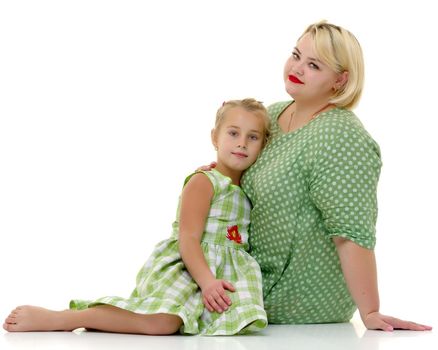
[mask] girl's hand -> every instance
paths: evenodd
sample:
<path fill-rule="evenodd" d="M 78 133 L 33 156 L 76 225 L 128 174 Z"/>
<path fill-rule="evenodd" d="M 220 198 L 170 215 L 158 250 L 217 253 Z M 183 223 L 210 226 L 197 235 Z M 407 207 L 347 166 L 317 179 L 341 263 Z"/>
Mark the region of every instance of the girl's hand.
<path fill-rule="evenodd" d="M 420 331 L 431 330 L 432 327 L 424 325 L 419 324 L 414 322 L 401 320 L 390 316 L 383 315 L 378 312 L 373 312 L 363 317 L 363 322 L 367 329 L 376 329 L 386 331 L 392 331 L 395 329 L 402 329 L 407 330 Z"/>
<path fill-rule="evenodd" d="M 217 312 L 221 313 L 224 311 L 226 311 L 231 304 L 231 299 L 227 295 L 225 291 L 226 290 L 233 292 L 235 291 L 234 286 L 230 283 L 224 280 L 215 279 L 207 285 L 202 289 L 203 302 L 206 308 L 211 312 L 217 311 Z"/>
<path fill-rule="evenodd" d="M 205 165 L 200 167 L 195 170 L 199 171 L 209 171 L 216 167 L 217 163 L 216 162 L 212 162 L 208 165 Z"/>

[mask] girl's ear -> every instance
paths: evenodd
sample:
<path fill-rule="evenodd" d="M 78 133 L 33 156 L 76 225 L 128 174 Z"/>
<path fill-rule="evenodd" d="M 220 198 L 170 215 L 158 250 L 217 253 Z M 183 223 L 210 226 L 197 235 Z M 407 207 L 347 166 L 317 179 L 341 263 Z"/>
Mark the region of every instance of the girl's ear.
<path fill-rule="evenodd" d="M 214 127 L 211 131 L 211 140 L 213 145 L 216 150 L 217 150 L 217 143 L 215 130 Z"/>

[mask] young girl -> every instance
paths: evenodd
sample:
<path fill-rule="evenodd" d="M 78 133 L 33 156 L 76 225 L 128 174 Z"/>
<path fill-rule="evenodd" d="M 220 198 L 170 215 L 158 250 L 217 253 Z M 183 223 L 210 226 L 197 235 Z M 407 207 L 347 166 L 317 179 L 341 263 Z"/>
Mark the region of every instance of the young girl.
<path fill-rule="evenodd" d="M 73 300 L 70 304 L 70 310 L 55 311 L 33 306 L 21 306 L 12 311 L 2 327 L 9 332 L 71 330 L 82 327 L 110 332 L 157 335 L 177 332 L 208 335 L 230 335 L 263 329 L 268 324 L 263 305 L 260 267 L 248 253 L 248 229 L 251 204 L 239 186 L 242 172 L 254 163 L 267 140 L 269 132 L 269 121 L 266 110 L 262 104 L 252 99 L 226 101 L 217 113 L 215 127 L 212 131 L 212 142 L 217 152 L 217 169 L 209 172 L 197 172 L 186 178 L 171 236 L 157 245 L 152 255 L 137 275 L 137 286 L 128 300 L 118 297 L 105 297 L 92 301 Z"/>

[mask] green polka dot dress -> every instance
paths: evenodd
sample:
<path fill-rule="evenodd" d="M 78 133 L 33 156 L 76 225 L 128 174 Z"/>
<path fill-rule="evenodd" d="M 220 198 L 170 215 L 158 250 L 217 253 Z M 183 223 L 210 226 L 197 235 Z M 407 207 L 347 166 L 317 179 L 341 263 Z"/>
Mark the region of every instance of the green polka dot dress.
<path fill-rule="evenodd" d="M 275 103 L 268 108 L 272 121 L 272 139 L 253 166 L 246 172 L 242 180 L 242 186 L 252 203 L 250 238 L 251 254 L 261 266 L 265 307 L 270 323 L 291 324 L 338 322 L 348 322 L 356 308 L 346 286 L 336 248 L 331 238 L 335 236 L 345 237 L 363 247 L 373 250 L 375 243 L 375 226 L 377 215 L 377 204 L 376 193 L 381 164 L 379 148 L 353 113 L 348 110 L 336 108 L 320 114 L 305 126 L 293 132 L 285 134 L 278 125 L 278 117 L 293 101 Z"/>
<path fill-rule="evenodd" d="M 226 335 L 241 334 L 261 330 L 267 326 L 267 317 L 263 307 L 262 280 L 260 269 L 256 261 L 248 254 L 248 230 L 250 214 L 250 202 L 240 187 L 232 184 L 231 179 L 214 170 L 209 172 L 203 172 L 210 180 L 215 190 L 201 244 L 207 263 L 216 278 L 226 280 L 232 283 L 237 291 L 228 294 L 233 304 L 224 313 L 210 312 L 204 307 L 201 291 L 186 269 L 180 256 L 178 240 L 180 209 L 178 205 L 177 220 L 173 224 L 173 232 L 170 238 L 159 243 L 150 257 L 138 274 L 136 287 L 129 299 L 117 297 L 104 297 L 94 301 L 71 300 L 70 305 L 71 309 L 83 309 L 97 305 L 106 304 L 142 314 L 167 313 L 177 315 L 183 320 L 182 333 L 209 335 Z"/>

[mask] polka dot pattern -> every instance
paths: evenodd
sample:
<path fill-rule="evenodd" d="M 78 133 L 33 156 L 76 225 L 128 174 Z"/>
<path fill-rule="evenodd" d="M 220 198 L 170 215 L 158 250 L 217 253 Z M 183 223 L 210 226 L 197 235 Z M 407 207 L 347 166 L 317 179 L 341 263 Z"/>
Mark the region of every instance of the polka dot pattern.
<path fill-rule="evenodd" d="M 377 204 L 376 193 L 381 164 L 379 147 L 366 131 L 355 115 L 350 111 L 337 108 L 320 114 L 305 126 L 287 135 L 279 128 L 277 120 L 282 111 L 292 102 L 278 102 L 268 108 L 273 126 L 273 137 L 257 161 L 243 176 L 242 185 L 253 205 L 250 230 L 250 252 L 261 266 L 265 306 L 270 323 L 307 323 L 346 322 L 351 318 L 356 308 L 347 289 L 332 236 L 344 237 L 368 249 L 373 249 L 375 244 L 375 225 L 377 217 Z"/>

